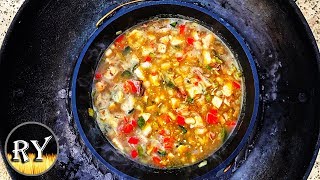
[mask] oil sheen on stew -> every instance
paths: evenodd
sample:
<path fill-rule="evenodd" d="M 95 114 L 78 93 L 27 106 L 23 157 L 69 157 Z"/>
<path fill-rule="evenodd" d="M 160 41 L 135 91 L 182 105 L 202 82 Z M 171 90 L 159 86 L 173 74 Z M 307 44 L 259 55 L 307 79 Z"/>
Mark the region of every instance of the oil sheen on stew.
<path fill-rule="evenodd" d="M 158 18 L 137 25 L 123 33 L 117 32 L 118 37 L 106 50 L 96 70 L 92 95 L 94 107 L 89 114 L 95 113 L 100 128 L 110 142 L 121 152 L 133 160 L 140 163 L 157 168 L 177 168 L 201 162 L 199 166 L 206 165 L 205 159 L 216 151 L 227 139 L 237 123 L 242 106 L 243 86 L 243 81 L 239 66 L 233 55 L 226 45 L 212 32 L 197 23 L 187 20 L 171 18 Z"/>

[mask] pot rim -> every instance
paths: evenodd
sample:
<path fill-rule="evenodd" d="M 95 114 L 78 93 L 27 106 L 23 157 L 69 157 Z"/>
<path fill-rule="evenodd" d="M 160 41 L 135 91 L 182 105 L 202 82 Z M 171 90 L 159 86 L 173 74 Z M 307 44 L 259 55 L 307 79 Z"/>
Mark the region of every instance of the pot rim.
<path fill-rule="evenodd" d="M 257 118 L 259 103 L 259 83 L 257 71 L 254 61 L 249 48 L 245 42 L 244 39 L 231 25 L 216 14 L 204 8 L 194 4 L 183 2 L 166 0 L 164 1 L 148 1 L 140 2 L 124 9 L 121 9 L 117 12 L 114 15 L 104 22 L 101 25 L 91 36 L 83 48 L 77 60 L 72 77 L 71 88 L 71 107 L 74 119 L 75 122 L 80 135 L 85 144 L 97 159 L 98 159 L 112 171 L 125 178 L 135 178 L 120 171 L 114 167 L 101 156 L 95 149 L 89 141 L 83 129 L 78 115 L 78 111 L 76 99 L 76 87 L 79 70 L 83 59 L 87 51 L 93 42 L 96 38 L 103 30 L 106 27 L 112 22 L 123 15 L 143 7 L 161 5 L 172 5 L 183 6 L 194 9 L 208 15 L 217 21 L 225 27 L 236 38 L 245 54 L 248 59 L 252 73 L 253 80 L 254 94 L 252 113 L 249 124 L 243 137 L 238 145 L 229 156 L 222 162 L 214 168 L 201 176 L 205 176 L 211 173 L 216 173 L 225 167 L 229 165 L 242 149 L 247 142 L 256 122 Z"/>

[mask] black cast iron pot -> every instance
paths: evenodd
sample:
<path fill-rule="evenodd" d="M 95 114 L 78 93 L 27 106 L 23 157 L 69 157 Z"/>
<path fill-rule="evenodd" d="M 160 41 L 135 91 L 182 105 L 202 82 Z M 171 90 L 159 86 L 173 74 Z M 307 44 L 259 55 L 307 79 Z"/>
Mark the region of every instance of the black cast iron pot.
<path fill-rule="evenodd" d="M 58 137 L 59 145 L 59 157 L 54 167 L 37 179 L 109 179 L 111 173 L 113 177 L 157 177 L 176 178 L 193 177 L 213 179 L 307 179 L 317 155 L 320 145 L 320 130 L 319 126 L 320 114 L 320 61 L 319 50 L 306 21 L 294 2 L 290 0 L 232 0 L 198 0 L 143 2 L 126 6 L 109 19 L 104 21 L 98 30 L 95 25 L 102 16 L 126 0 L 109 1 L 105 0 L 26 0 L 10 26 L 0 52 L 0 97 L 1 109 L 0 143 L 2 156 L 5 139 L 12 129 L 23 122 L 34 121 L 43 123 L 50 127 Z M 114 38 L 115 29 L 124 30 L 139 22 L 161 14 L 177 15 L 177 13 L 197 20 L 220 36 L 238 56 L 242 67 L 245 71 L 246 87 L 246 105 L 235 132 L 217 153 L 209 158 L 208 165 L 200 169 L 194 166 L 168 171 L 148 168 L 134 163 L 117 152 L 101 134 L 93 119 L 87 118 L 86 108 L 91 107 L 90 97 L 92 74 L 101 53 Z M 257 104 L 255 104 L 257 96 L 254 67 L 246 46 L 237 34 L 241 35 L 250 49 L 259 77 L 259 111 L 255 119 Z M 14 179 L 26 179 L 15 172 L 6 164 L 10 176 Z M 138 169 L 136 174 L 132 174 L 130 169 Z M 138 14 L 139 8 L 146 14 Z M 77 90 L 71 92 L 70 86 Z M 71 109 L 71 98 L 73 94 L 73 101 Z M 171 8 L 157 8 L 166 6 Z M 218 18 L 215 14 L 223 18 Z"/>
<path fill-rule="evenodd" d="M 81 136 L 85 143 L 96 157 L 104 164 L 113 171 L 124 177 L 130 177 L 147 179 L 160 178 L 172 178 L 186 179 L 199 177 L 203 175 L 214 176 L 218 173 L 222 173 L 225 168 L 227 168 L 243 147 L 247 141 L 255 122 L 258 109 L 258 99 L 259 91 L 258 78 L 254 62 L 247 46 L 239 34 L 227 23 L 215 14 L 209 12 L 204 9 L 189 3 L 170 1 L 165 1 L 155 2 L 144 2 L 126 9 L 118 12 L 103 23 L 97 31 L 93 34 L 84 48 L 78 60 L 74 70 L 71 89 L 72 93 L 71 104 L 74 117 Z M 197 163 L 193 165 L 185 167 L 172 169 L 158 169 L 136 163 L 122 154 L 113 147 L 99 129 L 97 122 L 93 118 L 88 116 L 88 108 L 92 108 L 91 90 L 95 70 L 103 52 L 116 37 L 116 32 L 120 30 L 124 31 L 129 28 L 141 22 L 151 19 L 156 17 L 173 17 L 193 20 L 208 28 L 216 34 L 228 45 L 235 56 L 238 60 L 243 71 L 245 88 L 243 107 L 239 120 L 232 134 L 220 149 L 207 158 L 207 165 L 203 167 L 199 168 Z"/>

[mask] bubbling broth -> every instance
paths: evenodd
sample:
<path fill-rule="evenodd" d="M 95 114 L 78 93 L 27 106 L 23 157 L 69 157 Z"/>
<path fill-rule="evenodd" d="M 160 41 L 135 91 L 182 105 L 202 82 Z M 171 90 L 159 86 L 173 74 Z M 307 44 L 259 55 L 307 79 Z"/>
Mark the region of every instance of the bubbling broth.
<path fill-rule="evenodd" d="M 203 160 L 219 149 L 232 132 L 238 121 L 242 105 L 243 91 L 243 79 L 237 61 L 229 49 L 218 36 L 199 24 L 192 21 L 173 18 L 158 18 L 137 25 L 118 36 L 115 40 L 105 51 L 99 63 L 94 77 L 92 97 L 96 119 L 101 130 L 114 147 L 134 161 L 157 168 L 176 168 L 191 165 Z"/>

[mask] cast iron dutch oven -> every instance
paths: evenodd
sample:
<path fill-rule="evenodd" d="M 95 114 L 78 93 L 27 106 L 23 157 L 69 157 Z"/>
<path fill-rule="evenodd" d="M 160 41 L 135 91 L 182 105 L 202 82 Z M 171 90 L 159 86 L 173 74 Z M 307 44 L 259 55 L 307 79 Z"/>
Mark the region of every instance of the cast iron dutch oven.
<path fill-rule="evenodd" d="M 107 21 L 92 35 L 81 54 L 75 67 L 73 76 L 71 89 L 72 93 L 71 102 L 74 118 L 81 135 L 89 149 L 93 152 L 96 157 L 102 161 L 105 165 L 124 176 L 128 175 L 137 178 L 160 178 L 177 178 L 182 179 L 198 177 L 207 173 L 213 174 L 224 170 L 231 162 L 243 147 L 251 132 L 255 121 L 258 109 L 258 98 L 259 92 L 257 72 L 251 55 L 241 36 L 229 25 L 215 14 L 209 12 L 204 9 L 192 4 L 170 1 L 164 1 L 162 2 L 145 2 L 131 7 L 113 16 Z M 142 165 L 130 160 L 116 151 L 103 135 L 94 119 L 88 116 L 88 108 L 92 108 L 92 101 L 90 93 L 95 70 L 98 62 L 104 51 L 108 46 L 116 37 L 116 32 L 120 30 L 123 31 L 139 23 L 157 17 L 171 17 L 189 19 L 204 25 L 224 40 L 225 43 L 229 46 L 242 67 L 244 77 L 245 89 L 243 108 L 236 130 L 232 133 L 230 137 L 219 150 L 206 159 L 207 165 L 203 167 L 199 168 L 197 164 L 191 166 L 173 169 L 169 170 L 165 169 L 157 169 Z"/>
<path fill-rule="evenodd" d="M 25 121 L 40 121 L 50 126 L 59 137 L 60 153 L 58 161 L 54 168 L 42 177 L 58 179 L 69 178 L 103 178 L 106 173 L 110 172 L 117 177 L 150 179 L 155 178 L 180 179 L 195 178 L 233 178 L 238 179 L 307 178 L 319 148 L 319 52 L 311 33 L 301 14 L 294 3 L 290 1 L 248 1 L 244 2 L 240 1 L 229 2 L 225 1 L 150 1 L 130 3 L 98 21 L 102 16 L 125 2 L 71 1 L 26 1 L 10 28 L 1 50 L 1 83 L 5 86 L 1 88 L 3 124 L 1 128 L 1 146 L 12 127 Z M 142 165 L 130 160 L 116 150 L 102 134 L 94 119 L 88 116 L 88 108 L 92 107 L 91 92 L 94 71 L 103 52 L 116 37 L 116 31 L 125 30 L 141 22 L 155 17 L 177 17 L 193 20 L 207 27 L 223 39 L 238 59 L 244 74 L 245 84 L 244 106 L 235 130 L 219 150 L 206 159 L 207 165 L 199 169 L 198 164 L 176 169 L 157 169 Z M 20 176 L 10 170 L 12 176 Z M 98 22 L 98 28 L 94 26 Z"/>

